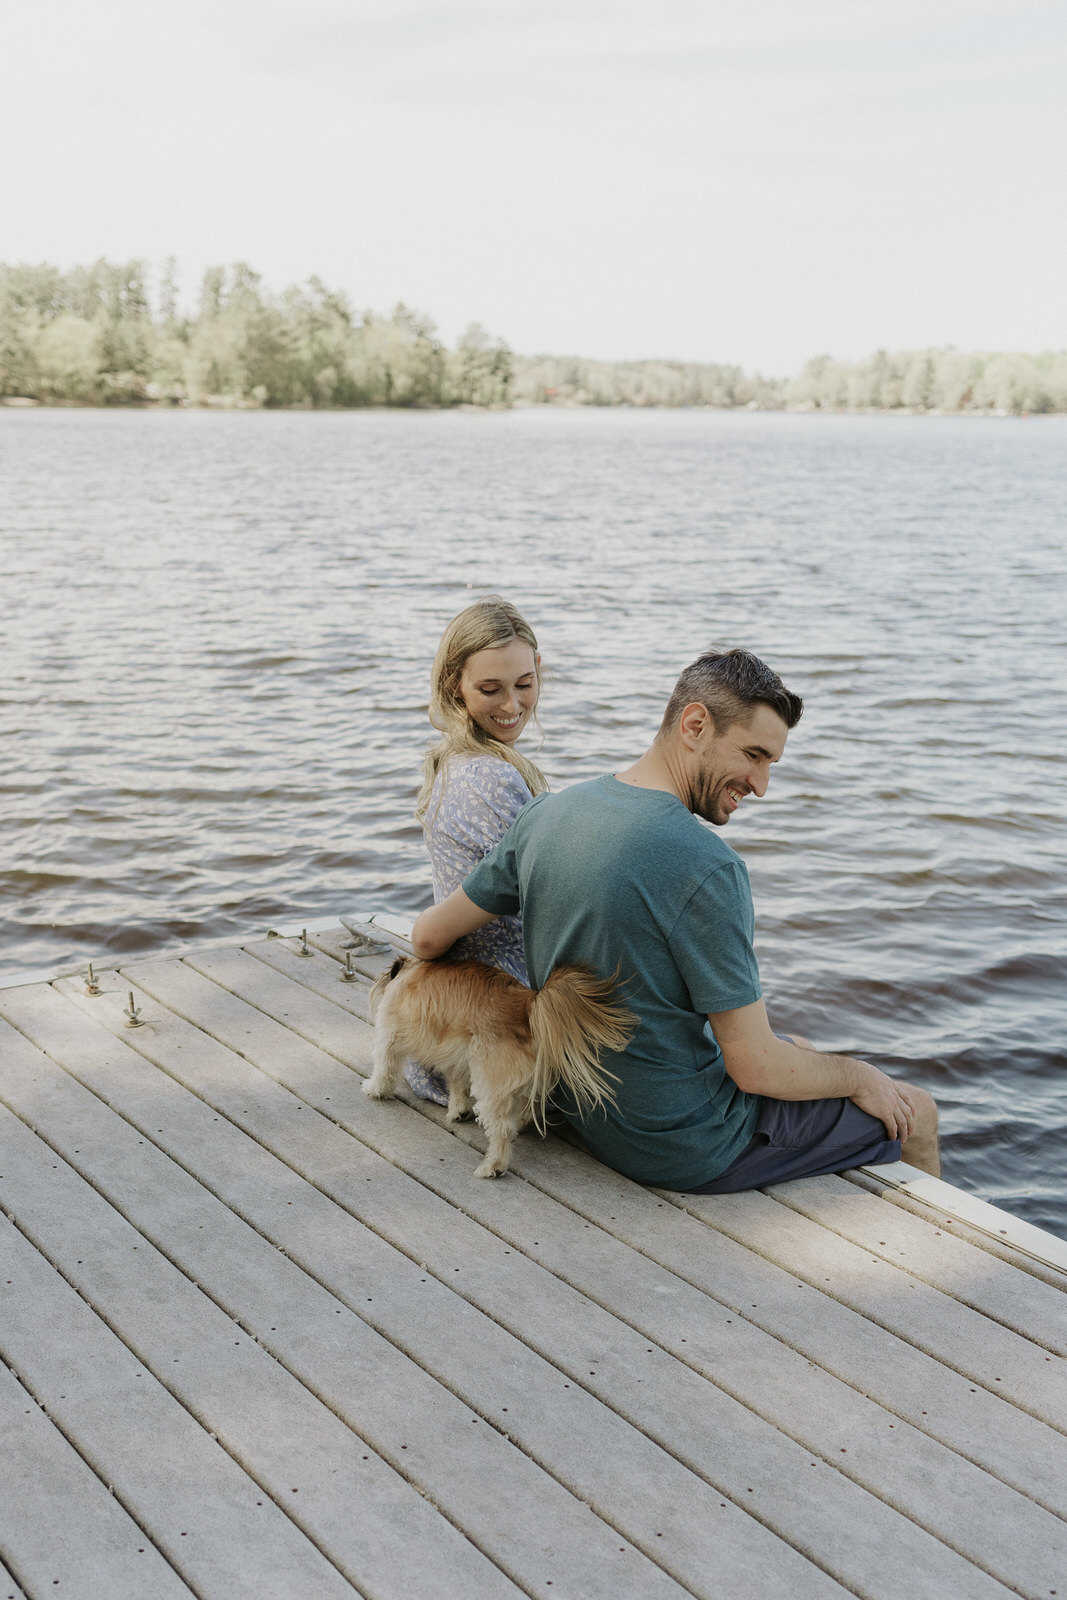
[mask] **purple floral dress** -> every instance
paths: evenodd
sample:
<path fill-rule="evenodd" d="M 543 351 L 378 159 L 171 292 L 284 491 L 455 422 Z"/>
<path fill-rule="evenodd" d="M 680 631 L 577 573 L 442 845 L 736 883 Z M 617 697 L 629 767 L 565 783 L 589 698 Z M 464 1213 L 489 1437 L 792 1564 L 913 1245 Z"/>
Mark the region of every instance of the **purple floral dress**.
<path fill-rule="evenodd" d="M 434 902 L 440 902 L 462 883 L 474 866 L 500 841 L 523 806 L 531 799 L 531 792 L 517 769 L 504 759 L 491 755 L 455 754 L 447 757 L 438 773 L 430 801 L 426 839 L 431 861 Z M 502 915 L 456 942 L 451 955 L 483 961 L 504 970 L 525 984 L 527 977 L 520 917 Z M 447 1105 L 448 1094 L 442 1078 L 418 1063 L 409 1061 L 404 1077 L 419 1097 Z"/>

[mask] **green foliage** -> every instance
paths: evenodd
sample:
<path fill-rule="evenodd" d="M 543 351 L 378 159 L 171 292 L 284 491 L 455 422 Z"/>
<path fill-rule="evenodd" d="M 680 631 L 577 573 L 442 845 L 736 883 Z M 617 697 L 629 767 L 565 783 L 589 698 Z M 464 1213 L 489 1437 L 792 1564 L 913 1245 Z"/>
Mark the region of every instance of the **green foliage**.
<path fill-rule="evenodd" d="M 731 407 L 757 405 L 774 408 L 781 405 L 780 386 L 757 377 L 747 377 L 738 366 L 663 361 L 599 362 L 572 357 L 541 356 L 533 358 L 515 358 L 512 398 L 529 403 L 620 405 L 640 407 L 664 406 Z"/>
<path fill-rule="evenodd" d="M 0 396 L 19 396 L 45 402 L 185 404 L 203 406 L 440 406 L 468 399 L 482 405 L 505 402 L 511 351 L 479 329 L 454 355 L 445 349 L 430 318 L 399 303 L 389 317 L 355 313 L 344 295 L 330 290 L 316 277 L 275 297 L 264 289 L 260 276 L 245 263 L 205 271 L 194 318 L 182 318 L 178 309 L 176 264 L 172 258 L 162 265 L 153 316 L 142 262 L 114 265 L 104 261 L 63 274 L 51 266 L 0 266 Z"/>
<path fill-rule="evenodd" d="M 818 355 L 788 382 L 747 375 L 737 366 L 660 361 L 604 362 L 557 356 L 519 357 L 477 322 L 469 325 L 452 352 L 442 344 L 432 319 L 399 303 L 388 316 L 354 310 L 344 293 L 329 290 L 317 276 L 274 296 L 246 263 L 209 268 L 203 275 L 195 317 L 179 311 L 176 262 L 171 258 L 159 268 L 153 312 L 144 261 L 100 262 L 64 273 L 49 264 L 0 266 L 0 397 L 22 397 L 47 403 L 162 404 L 239 407 L 500 406 L 515 404 L 736 407 L 1017 413 L 1067 411 L 1067 354 L 974 354 L 951 349 L 893 353 L 880 351 L 863 363 L 843 363 Z"/>
<path fill-rule="evenodd" d="M 785 404 L 792 409 L 869 410 L 900 410 L 918 412 L 966 412 L 1007 415 L 1067 411 L 1067 352 L 1037 354 L 961 352 L 951 347 L 890 354 L 881 350 L 866 362 L 850 364 L 835 362 L 825 354 L 808 362 L 800 374 L 784 386 Z"/>
<path fill-rule="evenodd" d="M 73 400 L 98 403 L 125 403 L 144 399 L 152 371 L 156 334 L 148 304 L 143 263 L 134 261 L 121 265 L 100 261 L 90 268 L 79 267 L 64 275 L 51 265 L 0 267 L 0 394 L 50 400 Z"/>
<path fill-rule="evenodd" d="M 455 394 L 460 403 L 482 406 L 506 405 L 509 401 L 514 374 L 514 359 L 507 345 L 489 334 L 480 323 L 473 323 L 465 331 L 458 343 L 453 362 L 453 379 Z"/>

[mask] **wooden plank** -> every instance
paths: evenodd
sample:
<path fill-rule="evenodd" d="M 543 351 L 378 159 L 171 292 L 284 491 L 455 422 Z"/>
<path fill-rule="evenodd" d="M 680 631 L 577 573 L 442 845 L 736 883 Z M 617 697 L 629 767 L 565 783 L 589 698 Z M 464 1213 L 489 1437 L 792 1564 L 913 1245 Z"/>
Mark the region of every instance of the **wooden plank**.
<path fill-rule="evenodd" d="M 494 1224 L 502 1239 L 546 1262 L 601 1305 L 633 1320 L 642 1335 L 655 1340 L 830 1462 L 840 1449 L 839 1467 L 958 1548 L 987 1563 L 1007 1581 L 1029 1580 L 1038 1594 L 1067 1560 L 1062 1524 L 1030 1507 L 1026 1479 L 1035 1459 L 1024 1451 L 1012 1461 L 1022 1494 L 1010 1493 L 924 1436 L 913 1434 L 893 1411 L 884 1411 L 853 1391 L 846 1391 L 786 1346 L 766 1338 L 761 1350 L 759 1331 L 717 1305 L 717 1320 L 684 1285 L 628 1252 L 617 1255 L 567 1222 L 563 1223 L 514 1185 L 504 1205 L 495 1190 L 483 1205 L 464 1198 L 464 1176 L 452 1177 L 438 1156 L 427 1155 L 423 1167 L 402 1132 L 394 1128 L 386 1148 L 394 1161 L 424 1178 L 475 1216 L 495 1211 Z M 1065 1456 L 1063 1438 L 1024 1419 L 1025 1445 L 1038 1445 L 1050 1495 L 1063 1500 Z M 622 1356 L 616 1345 L 609 1356 L 592 1353 L 607 1387 L 623 1402 L 633 1403 L 624 1375 L 610 1358 Z M 1017 1550 L 1018 1531 L 1025 1522 L 1048 1546 L 1035 1562 Z M 538 1334 L 538 1317 L 528 1298 L 512 1312 L 531 1338 Z M 672 1386 L 697 1425 L 707 1417 L 694 1396 L 678 1383 Z M 936 1398 L 938 1373 L 929 1361 L 924 1400 Z M 545 1313 L 564 1327 L 558 1296 L 545 1298 Z M 810 1302 L 806 1309 L 818 1334 L 821 1306 Z M 874 1358 L 886 1336 L 876 1329 L 869 1354 Z M 676 1439 L 686 1439 L 685 1425 L 672 1418 Z M 522 1141 L 524 1168 L 534 1142 Z M 494 1314 L 508 1322 L 508 1308 L 499 1303 Z M 470 1274 L 464 1274 L 465 1292 L 471 1292 Z M 577 1155 L 564 1147 L 565 1159 Z"/>
<path fill-rule="evenodd" d="M 711 1573 L 730 1595 L 749 1592 L 749 1572 L 760 1586 L 775 1574 L 789 1573 L 790 1555 L 744 1517 L 744 1549 L 736 1571 L 730 1569 L 728 1508 L 660 1451 L 652 1449 L 582 1393 L 483 1318 L 477 1318 L 453 1295 L 423 1290 L 405 1297 L 387 1326 L 396 1343 L 410 1347 L 414 1337 L 435 1366 L 451 1353 L 450 1380 L 484 1405 L 496 1402 L 496 1415 L 522 1444 L 543 1456 L 553 1450 L 553 1466 L 570 1474 L 576 1490 L 624 1526 L 627 1517 L 646 1526 L 646 1538 L 660 1541 L 655 1554 L 675 1566 L 689 1548 L 690 1582 L 702 1593 Z M 255 1219 L 257 1228 L 295 1252 L 314 1237 L 316 1276 L 340 1293 L 347 1277 L 350 1298 L 373 1303 L 376 1321 L 384 1317 L 397 1288 L 368 1249 L 365 1229 L 339 1230 L 322 1195 L 308 1189 L 305 1196 L 284 1201 L 279 1213 L 284 1233 L 259 1207 Z M 232 1169 L 248 1173 L 251 1153 L 232 1148 L 240 1136 L 208 1117 L 216 1141 L 229 1141 L 219 1155 L 217 1184 Z M 22 1022 L 86 1077 L 85 1061 L 77 1043 L 23 1016 Z M 110 1081 L 93 1074 L 93 1087 L 130 1115 L 130 1084 L 137 1073 L 128 1065 Z M 192 1150 L 174 1148 L 174 1113 L 160 1108 L 157 1095 L 150 1104 L 154 1121 L 165 1124 L 168 1149 L 203 1174 L 203 1141 Z M 79 1163 L 86 1159 L 89 1118 L 74 1106 L 69 1113 L 69 1141 L 77 1141 Z M 814 1590 L 808 1575 L 798 1570 L 792 1585 L 802 1595 Z M 100 1134 L 102 1150 L 114 1148 L 115 1134 Z M 105 1183 L 95 1162 L 89 1174 L 101 1188 Z M 649 1502 L 647 1482 L 657 1482 L 657 1502 Z M 219 1221 L 213 1218 L 204 1231 L 218 1238 Z M 755 1570 L 760 1549 L 766 1554 L 765 1571 Z M 49 1123 L 55 1139 L 59 1121 L 53 1109 Z M 248 1321 L 248 1290 L 242 1285 L 242 1301 Z M 154 1188 L 147 1174 L 138 1189 Z M 205 1283 L 205 1266 L 200 1255 L 199 1278 Z M 277 1177 L 270 1187 L 278 1207 Z"/>
<path fill-rule="evenodd" d="M 370 1024 L 369 982 L 348 982 L 340 978 L 341 965 L 324 952 L 312 960 L 300 957 L 288 941 L 260 941 L 239 951 L 230 950 L 229 954 L 254 958 L 303 989 L 328 1001 L 331 1009 L 307 1016 L 301 1010 L 297 1019 L 300 1023 L 299 1035 L 331 1053 L 331 1044 L 336 1039 L 339 1020 L 335 1013 L 340 1008 Z M 278 997 L 264 1013 L 284 1022 L 286 988 L 280 984 Z M 270 985 L 264 982 L 259 990 L 265 999 L 270 995 Z M 197 971 L 205 971 L 194 959 L 185 963 Z M 204 972 L 218 983 L 220 974 L 217 970 Z M 355 1029 L 361 1039 L 367 1037 Z"/>
<path fill-rule="evenodd" d="M 830 1175 L 777 1186 L 767 1192 L 774 1200 L 892 1264 L 1053 1353 L 1067 1356 L 1067 1293 L 1012 1267 L 1008 1262 L 900 1208 L 891 1208 L 838 1175 Z"/>
<path fill-rule="evenodd" d="M 252 1480 L 165 1389 L 6 1215 L 0 1221 L 0 1277 L 4 1287 L 2 1326 L 3 1356 L 22 1382 L 140 1524 L 151 1530 L 155 1544 L 198 1596 L 227 1598 L 269 1596 L 285 1600 L 300 1592 L 351 1600 L 351 1588 Z M 54 1193 L 63 1168 L 55 1159 L 40 1159 L 38 1182 L 26 1188 L 20 1172 L 18 1209 L 23 1214 Z M 5 1184 L 13 1148 L 4 1136 L 3 1151 Z M 13 1117 L 0 1112 L 0 1136 L 10 1134 Z M 85 1287 L 110 1291 L 110 1285 L 98 1279 Z M 22 1137 L 39 1145 L 23 1128 Z"/>
<path fill-rule="evenodd" d="M 311 1075 L 315 1077 L 314 1092 L 322 1094 L 324 1107 L 332 1118 L 342 1117 L 342 1109 L 351 1100 L 351 1115 L 366 1122 L 367 1102 L 358 1093 L 358 1084 L 352 1082 L 344 1072 L 322 1060 L 318 1053 L 303 1056 L 290 1048 L 282 1065 L 274 1032 L 261 1021 L 257 1025 L 246 1007 L 237 1006 L 203 988 L 198 990 L 188 974 L 169 970 L 165 975 L 167 999 L 174 1003 L 176 997 L 170 991 L 171 984 L 180 994 L 180 1006 L 185 1014 L 202 1010 L 198 1020 L 215 1031 L 232 1031 L 232 1037 L 252 1059 L 261 1059 L 266 1068 L 284 1076 L 291 1072 L 298 1077 L 304 1094 L 308 1094 Z M 917 1482 L 909 1473 L 898 1474 L 897 1493 L 910 1494 L 919 1514 L 936 1516 L 944 1512 L 946 1505 L 950 1507 L 949 1516 L 957 1516 L 957 1537 L 960 1529 L 961 1502 L 966 1502 L 962 1514 L 970 1516 L 974 1525 L 971 1532 L 982 1550 L 999 1539 L 999 1560 L 1017 1567 L 1016 1539 L 1007 1529 L 1008 1522 L 1014 1522 L 1017 1530 L 1018 1518 L 1028 1519 L 1034 1511 L 1025 1502 L 1003 1490 L 1003 1486 L 979 1481 L 981 1477 L 963 1463 L 955 1462 L 955 1468 L 971 1473 L 967 1493 L 953 1497 L 952 1492 L 932 1502 L 929 1494 L 930 1464 L 927 1460 L 925 1472 Z M 862 1463 L 864 1448 L 877 1468 L 896 1436 L 903 1437 L 904 1431 L 883 1416 L 882 1427 L 891 1430 L 885 1434 L 886 1444 L 872 1448 L 870 1412 L 877 1408 L 868 1408 L 868 1413 L 856 1431 L 856 1458 Z M 269 1002 L 287 1015 L 290 1024 L 300 1025 L 302 1019 L 298 1015 L 299 997 L 291 994 L 285 986 L 275 982 L 269 984 L 267 990 Z M 375 1226 L 389 1227 L 388 1220 L 380 1217 L 383 1180 L 376 1175 L 372 1184 L 362 1191 L 362 1202 L 358 1187 L 352 1190 L 352 1206 L 361 1206 L 365 1215 L 369 1197 L 377 1196 L 380 1213 L 373 1219 Z M 466 1192 L 494 1207 L 507 1186 L 480 1185 L 469 1178 L 469 1166 L 464 1166 Z M 825 1436 L 829 1427 L 837 1428 L 832 1409 L 826 1406 L 826 1397 L 822 1396 L 817 1404 L 809 1405 L 809 1423 L 822 1428 L 824 1449 L 828 1449 Z M 425 1259 L 433 1242 L 439 1242 L 437 1235 L 446 1233 L 451 1223 L 457 1219 L 455 1213 L 446 1211 L 440 1218 L 440 1227 L 423 1226 L 421 1233 L 429 1242 L 419 1244 Z M 975 1491 L 985 1511 L 990 1493 L 1001 1496 L 999 1515 L 994 1517 L 991 1530 L 986 1527 L 986 1516 L 971 1505 Z M 416 1203 L 410 1199 L 402 1200 L 386 1187 L 391 1215 L 404 1217 L 411 1221 Z M 1039 1512 L 1033 1531 L 1044 1539 L 1055 1540 L 1063 1531 Z M 160 966 L 153 966 L 151 972 L 139 968 L 139 976 L 150 978 L 156 998 L 164 998 L 159 984 L 165 979 Z M 227 957 L 220 958 L 231 982 L 237 981 L 235 975 L 241 964 Z M 332 1193 L 338 1193 L 337 1180 L 329 1171 L 317 1180 L 321 1186 L 329 1186 Z M 756 1386 L 765 1399 L 769 1386 L 767 1371 L 763 1371 Z M 342 1037 L 350 1042 L 352 1025 L 349 1019 L 342 1017 Z M 836 1456 L 841 1434 L 837 1431 L 829 1458 L 840 1466 Z M 589 1255 L 589 1241 L 579 1239 L 574 1242 L 580 1254 Z M 470 1280 L 469 1267 L 464 1263 L 462 1280 L 455 1280 L 462 1289 Z M 438 1155 L 430 1165 L 431 1173 L 444 1171 L 440 1164 L 444 1158 Z M 798 1362 L 798 1378 L 811 1372 L 806 1362 Z M 251 982 L 262 983 L 267 975 L 251 973 Z M 628 1263 L 630 1270 L 625 1275 L 628 1294 L 632 1275 L 632 1263 Z M 682 1337 L 680 1354 L 684 1360 L 689 1357 Z M 454 1151 L 454 1141 L 446 1138 L 443 1148 Z M 856 1469 L 852 1458 L 844 1469 L 851 1472 Z M 408 1117 L 407 1121 L 417 1128 L 421 1120 Z M 779 1362 L 783 1353 L 775 1346 L 774 1357 Z M 854 1523 L 850 1538 L 860 1539 Z M 855 1404 L 861 1398 L 844 1391 Z M 461 1203 L 470 1210 L 470 1201 L 464 1197 Z M 924 1439 L 922 1447 L 928 1450 L 933 1447 Z M 361 1180 L 361 1173 L 353 1173 L 353 1181 Z M 779 1483 L 777 1490 L 779 1497 L 785 1492 Z M 295 1160 L 294 1152 L 289 1152 L 288 1159 Z M 972 1574 L 970 1582 L 977 1581 L 977 1574 Z M 443 1274 L 448 1268 L 443 1265 L 439 1269 Z M 388 1109 L 399 1111 L 404 1109 L 398 1106 Z M 897 1540 L 903 1536 L 898 1526 Z M 390 1153 L 396 1160 L 396 1151 L 391 1149 Z M 524 1315 L 530 1311 L 528 1304 L 524 1309 Z M 495 1314 L 502 1317 L 502 1312 L 498 1309 Z M 790 1481 L 795 1485 L 795 1473 Z M 779 1440 L 778 1450 L 783 1449 Z M 513 1265 L 509 1272 L 514 1275 Z M 368 1170 L 364 1161 L 363 1170 Z"/>
<path fill-rule="evenodd" d="M 0 1560 L 0 1600 L 27 1600 L 25 1593 L 19 1586 L 8 1570 L 4 1563 Z"/>
<path fill-rule="evenodd" d="M 688 1219 L 669 1202 L 678 1197 L 645 1189 L 598 1170 L 560 1142 L 520 1141 L 521 1155 L 515 1165 L 527 1179 L 617 1237 L 781 1340 L 809 1361 L 841 1377 L 895 1415 L 937 1438 L 1060 1516 L 1067 1515 L 1067 1462 L 1063 1435 L 897 1337 L 813 1285 L 718 1233 L 713 1220 Z M 788 1392 L 775 1392 L 775 1406 L 787 1405 L 795 1387 L 791 1382 Z M 653 1335 L 655 1302 L 649 1302 L 647 1330 Z M 763 1195 L 739 1196 L 759 1205 Z"/>
<path fill-rule="evenodd" d="M 894 1416 L 906 1418 L 1060 1514 L 1067 1514 L 1067 1487 L 1062 1438 L 914 1350 L 829 1296 L 812 1302 L 797 1294 L 798 1280 L 671 1209 L 664 1199 L 554 1144 L 525 1139 L 519 1142 L 521 1169 L 566 1204 L 695 1283 L 704 1292 L 727 1298 L 728 1306 L 788 1345 L 797 1344 L 809 1361 L 826 1364 L 866 1394 L 873 1392 Z M 256 1005 L 285 1020 L 286 1026 L 363 1070 L 369 1060 L 370 1035 L 357 1031 L 333 1009 L 304 1001 L 285 984 L 261 980 L 231 951 L 207 962 L 213 975 L 239 985 Z M 477 1214 L 496 1228 L 514 1210 L 517 1229 L 508 1239 L 533 1255 L 545 1251 L 550 1228 L 530 1195 L 511 1208 L 494 1195 Z M 341 1105 L 351 1103 L 349 1126 L 364 1139 L 368 1137 L 360 1103 L 350 1088 L 347 1098 L 331 1093 L 328 1114 L 339 1117 Z M 625 1305 L 641 1268 L 624 1255 L 612 1305 Z M 479 1192 L 459 1175 L 459 1188 L 446 1190 L 449 1198 L 469 1211 Z M 566 1274 L 569 1249 L 581 1250 L 582 1238 L 568 1235 L 568 1243 L 553 1253 L 554 1269 Z M 417 1170 L 421 1180 L 442 1189 L 436 1152 Z M 800 1403 L 812 1381 L 799 1369 L 789 1391 Z M 837 1414 L 825 1394 L 809 1408 L 817 1414 Z M 440 1123 L 439 1109 L 418 1103 L 421 1114 Z M 480 1134 L 460 1127 L 455 1136 L 480 1142 Z M 716 1351 L 715 1370 L 721 1374 L 726 1352 Z M 745 1390 L 746 1403 L 757 1404 L 759 1396 Z M 797 1437 L 817 1448 L 807 1431 Z M 749 1203 L 762 1206 L 765 1198 L 757 1195 Z M 394 1143 L 388 1154 L 400 1159 Z"/>
<path fill-rule="evenodd" d="M 810 1284 L 821 1288 L 877 1325 L 918 1346 L 940 1362 L 1062 1431 L 1067 1431 L 1067 1368 L 1048 1357 L 1048 1352 L 953 1298 L 774 1200 L 771 1192 L 740 1195 L 671 1197 L 675 1205 Z"/>
<path fill-rule="evenodd" d="M 448 1358 L 448 1379 L 484 1408 L 519 1441 L 571 1480 L 574 1489 L 621 1527 L 637 1521 L 637 1529 L 663 1563 L 689 1562 L 688 1578 L 701 1593 L 710 1582 L 729 1586 L 719 1591 L 742 1595 L 771 1574 L 789 1570 L 790 1554 L 697 1481 L 577 1388 L 561 1382 L 558 1374 L 448 1291 L 444 1294 L 421 1270 L 402 1260 L 411 1282 L 389 1318 L 389 1302 L 399 1299 L 394 1267 L 381 1262 L 395 1254 L 379 1242 L 378 1256 L 368 1248 L 368 1235 L 353 1222 L 339 1231 L 329 1203 L 312 1189 L 299 1196 L 290 1181 L 290 1196 L 278 1211 L 278 1183 L 284 1174 L 275 1174 L 270 1185 L 278 1222 L 256 1207 L 255 1227 L 297 1253 L 313 1237 L 316 1276 L 360 1306 L 367 1302 L 377 1323 L 384 1316 L 392 1338 L 404 1347 L 420 1341 L 432 1366 Z M 243 1136 L 211 1119 L 215 1142 L 222 1141 L 213 1187 L 234 1170 L 247 1174 L 251 1154 L 231 1147 Z M 77 1045 L 23 1016 L 24 1025 L 86 1075 Z M 801 1594 L 836 1592 L 814 1573 L 814 1583 L 798 1562 L 794 1588 Z M 744 1553 L 733 1571 L 728 1548 L 731 1516 L 744 1526 Z M 69 1139 L 77 1139 L 79 1160 L 86 1160 L 86 1116 L 71 1110 Z M 167 1146 L 174 1150 L 174 1113 L 158 1109 L 158 1098 L 152 1103 L 156 1121 L 165 1124 Z M 176 1150 L 183 1163 L 206 1171 L 202 1135 L 195 1151 Z M 135 1074 L 126 1066 L 118 1089 L 127 1115 L 131 1098 L 121 1092 Z M 95 1075 L 94 1087 L 113 1101 L 118 1088 Z M 760 1548 L 767 1558 L 764 1573 L 749 1581 Z M 659 1502 L 651 1507 L 645 1484 L 659 1484 Z M 248 1288 L 241 1286 L 246 1321 L 250 1317 Z M 326 1380 L 317 1365 L 317 1384 Z M 93 1182 L 103 1182 L 93 1165 Z M 101 1138 L 107 1150 L 115 1139 Z M 218 1236 L 218 1218 L 209 1229 Z M 198 1271 L 206 1282 L 202 1257 Z"/>
<path fill-rule="evenodd" d="M 447 1510 L 450 1502 L 513 1570 L 528 1565 L 530 1594 L 561 1587 L 559 1545 L 568 1551 L 568 1576 L 585 1595 L 675 1596 L 679 1589 L 582 1504 L 545 1476 L 495 1428 L 489 1427 L 406 1361 L 360 1319 L 319 1287 L 181 1173 L 160 1174 L 162 1155 L 74 1082 L 41 1062 L 28 1107 L 46 1105 L 52 1135 L 66 1134 L 72 1161 L 91 1157 L 94 1184 L 121 1187 L 121 1204 L 147 1214 L 184 1270 L 217 1296 L 231 1294 L 242 1310 L 243 1329 L 228 1322 L 222 1350 L 214 1346 L 204 1311 L 195 1320 L 180 1291 L 189 1285 L 156 1269 L 148 1298 L 151 1310 L 137 1330 L 140 1354 L 153 1342 L 154 1321 L 183 1327 L 183 1363 L 195 1369 L 199 1409 L 211 1408 L 210 1424 L 281 1494 L 300 1492 L 300 1515 L 353 1582 L 369 1581 L 375 1594 L 509 1595 L 514 1589 L 466 1547 L 449 1525 L 401 1483 L 387 1505 L 365 1446 L 355 1456 L 363 1483 L 348 1482 L 345 1445 L 334 1412 L 375 1435 L 400 1466 Z M 258 1339 L 279 1360 L 305 1360 L 307 1381 L 324 1397 L 311 1413 L 292 1392 L 288 1374 L 251 1340 Z M 35 1220 L 59 1249 L 55 1204 L 47 1217 Z M 84 1258 L 88 1247 L 72 1221 L 72 1245 Z M 50 994 L 21 999 L 20 1010 L 30 1010 L 34 999 L 62 1003 Z M 275 1440 L 285 1485 L 273 1482 Z M 127 1337 L 138 1308 L 122 1304 Z M 266 1189 L 293 1176 L 282 1170 L 268 1174 Z M 253 1374 L 248 1394 L 236 1368 L 238 1361 Z M 173 1337 L 155 1359 L 170 1359 Z M 117 1044 L 100 1033 L 114 1059 Z M 77 1277 L 65 1249 L 64 1269 Z M 121 1285 L 113 1286 L 109 1302 L 121 1297 Z M 366 1301 L 367 1280 L 355 1292 Z M 144 1244 L 140 1258 L 157 1254 Z"/>
<path fill-rule="evenodd" d="M 192 1594 L 138 1524 L 60 1432 L 32 1396 L 5 1366 L 0 1365 L 0 1546 L 6 1561 L 19 1571 L 21 1582 L 38 1594 L 58 1588 L 64 1596 L 87 1600 L 143 1600 L 147 1593 L 157 1600 L 188 1600 Z M 0 1566 L 0 1597 L 15 1589 L 13 1578 Z"/>
<path fill-rule="evenodd" d="M 856 1169 L 843 1175 L 848 1181 L 903 1209 L 921 1217 L 1009 1263 L 1017 1270 L 1036 1277 L 1061 1291 L 1067 1291 L 1067 1241 L 993 1205 L 980 1197 L 922 1172 L 901 1161 Z"/>

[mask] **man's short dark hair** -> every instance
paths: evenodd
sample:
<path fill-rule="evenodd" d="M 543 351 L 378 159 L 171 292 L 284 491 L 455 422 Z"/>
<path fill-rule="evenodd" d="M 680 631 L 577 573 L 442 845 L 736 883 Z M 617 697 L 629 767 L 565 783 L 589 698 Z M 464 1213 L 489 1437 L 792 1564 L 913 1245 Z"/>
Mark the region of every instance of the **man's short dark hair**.
<path fill-rule="evenodd" d="M 668 733 L 678 721 L 685 705 L 701 702 L 706 708 L 719 732 L 736 722 L 746 720 L 758 704 L 768 705 L 791 730 L 801 718 L 803 699 L 786 688 L 776 673 L 751 652 L 740 648 L 707 651 L 681 673 L 669 699 L 658 736 Z"/>

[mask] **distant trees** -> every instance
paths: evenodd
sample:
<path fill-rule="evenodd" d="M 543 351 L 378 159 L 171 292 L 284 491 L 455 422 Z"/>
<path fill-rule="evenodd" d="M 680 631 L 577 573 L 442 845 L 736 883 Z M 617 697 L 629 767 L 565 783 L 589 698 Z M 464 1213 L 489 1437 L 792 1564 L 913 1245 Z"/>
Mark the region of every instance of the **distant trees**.
<path fill-rule="evenodd" d="M 78 268 L 65 275 L 51 266 L 0 267 L 0 392 L 49 399 L 72 399 L 90 402 L 122 401 L 141 397 L 150 370 L 153 334 L 141 264 L 136 262 L 121 266 L 99 261 L 92 269 Z"/>
<path fill-rule="evenodd" d="M 799 375 L 783 386 L 783 402 L 792 409 L 864 410 L 868 409 L 1015 414 L 1067 411 L 1067 352 L 1037 354 L 969 353 L 950 348 L 891 353 L 880 351 L 864 363 L 844 364 L 823 355 L 810 360 Z"/>
<path fill-rule="evenodd" d="M 0 397 L 15 396 L 49 402 L 186 404 L 200 406 L 409 406 L 507 403 L 512 355 L 506 344 L 475 324 L 462 338 L 455 353 L 445 349 L 430 318 L 399 303 L 390 315 L 354 311 L 345 294 L 329 290 L 317 277 L 274 296 L 245 262 L 205 272 L 195 315 L 183 316 L 178 310 L 175 265 L 171 259 L 160 273 L 155 313 L 150 309 L 144 262 L 115 265 L 104 261 L 63 274 L 51 266 L 0 266 Z"/>
<path fill-rule="evenodd" d="M 472 323 L 461 337 L 456 349 L 455 379 L 456 391 L 461 402 L 476 405 L 503 405 L 509 403 L 514 373 L 513 354 L 504 342 L 494 338 L 478 323 Z"/>
<path fill-rule="evenodd" d="M 666 361 L 600 362 L 573 357 L 539 356 L 514 360 L 513 398 L 531 403 L 563 403 L 596 405 L 737 407 L 752 404 L 776 407 L 781 405 L 780 385 L 746 376 L 739 367 Z"/>
<path fill-rule="evenodd" d="M 246 263 L 211 268 L 204 274 L 195 315 L 179 309 L 176 262 L 171 257 L 157 273 L 153 308 L 145 262 L 98 263 L 64 273 L 51 265 L 0 266 L 0 395 L 52 403 L 332 407 L 545 404 L 610 406 L 1034 413 L 1067 411 L 1067 354 L 966 353 L 951 348 L 877 354 L 857 364 L 817 355 L 790 381 L 746 375 L 739 366 L 662 360 L 607 362 L 547 355 L 520 357 L 478 323 L 470 324 L 451 351 L 444 346 L 430 317 L 399 303 L 388 316 L 354 309 L 345 293 L 328 289 L 318 277 L 274 295 Z"/>

